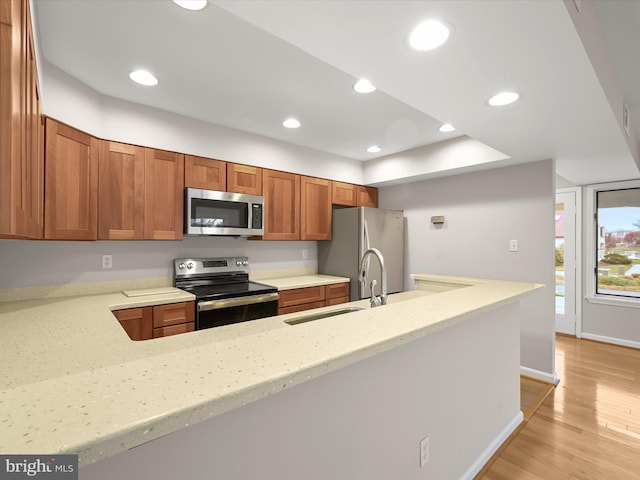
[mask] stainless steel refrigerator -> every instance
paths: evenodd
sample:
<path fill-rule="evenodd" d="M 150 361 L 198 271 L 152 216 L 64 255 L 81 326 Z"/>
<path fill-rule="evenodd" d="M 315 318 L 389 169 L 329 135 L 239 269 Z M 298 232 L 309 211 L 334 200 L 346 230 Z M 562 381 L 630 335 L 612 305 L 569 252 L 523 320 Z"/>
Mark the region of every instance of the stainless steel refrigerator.
<path fill-rule="evenodd" d="M 362 256 L 368 248 L 374 247 L 380 250 L 384 258 L 387 274 L 387 294 L 403 291 L 404 277 L 404 222 L 403 211 L 390 210 L 362 207 L 333 209 L 332 241 L 318 241 L 318 273 L 350 277 L 350 300 L 354 301 L 363 298 L 369 298 L 371 294 L 370 285 L 371 280 L 378 280 L 374 292 L 380 296 L 382 284 L 379 262 L 373 254 L 369 256 L 369 265 L 366 282 L 360 282 L 359 269 Z"/>

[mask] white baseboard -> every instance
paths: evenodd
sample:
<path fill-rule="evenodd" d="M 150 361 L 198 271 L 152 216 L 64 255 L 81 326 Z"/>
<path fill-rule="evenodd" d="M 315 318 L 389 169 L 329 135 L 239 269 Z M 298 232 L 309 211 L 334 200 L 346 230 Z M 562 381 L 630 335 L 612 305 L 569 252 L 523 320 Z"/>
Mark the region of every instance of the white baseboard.
<path fill-rule="evenodd" d="M 524 417 L 521 411 L 516 414 L 516 415 L 509 423 L 495 438 L 463 475 L 460 480 L 472 480 L 477 474 L 491 458 L 494 454 L 507 439 L 523 421 Z"/>
<path fill-rule="evenodd" d="M 633 341 L 629 340 L 612 337 L 604 336 L 582 332 L 582 338 L 613 344 L 623 346 L 640 349 L 640 342 Z"/>
<path fill-rule="evenodd" d="M 521 365 L 520 370 L 521 375 L 523 375 L 537 379 L 548 383 L 552 383 L 557 386 L 559 379 L 557 376 L 557 371 L 551 374 L 537 370 L 522 366 Z"/>

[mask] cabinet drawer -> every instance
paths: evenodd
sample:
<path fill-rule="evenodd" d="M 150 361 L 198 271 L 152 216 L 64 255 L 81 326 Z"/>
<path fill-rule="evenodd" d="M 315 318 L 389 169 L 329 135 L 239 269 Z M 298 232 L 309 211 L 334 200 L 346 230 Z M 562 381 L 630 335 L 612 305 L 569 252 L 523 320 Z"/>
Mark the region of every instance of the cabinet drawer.
<path fill-rule="evenodd" d="M 326 300 L 326 305 L 329 306 L 345 303 L 347 303 L 350 301 L 349 296 L 344 296 L 342 297 L 332 298 Z"/>
<path fill-rule="evenodd" d="M 278 309 L 278 315 L 281 315 L 298 312 L 312 309 L 324 307 L 325 305 L 325 300 L 315 302 L 302 304 L 281 308 Z"/>
<path fill-rule="evenodd" d="M 279 308 L 288 307 L 301 304 L 321 301 L 325 300 L 325 286 L 317 286 L 315 287 L 310 287 L 297 289 L 287 290 L 279 292 Z"/>
<path fill-rule="evenodd" d="M 189 322 L 180 324 L 156 328 L 153 329 L 153 338 L 157 338 L 180 334 L 188 332 L 194 331 L 194 322 Z"/>
<path fill-rule="evenodd" d="M 349 290 L 350 284 L 347 282 L 343 283 L 335 284 L 325 286 L 325 294 L 327 300 L 342 297 L 348 297 L 350 292 Z"/>
<path fill-rule="evenodd" d="M 171 304 L 161 305 L 153 307 L 153 323 L 154 329 L 160 327 L 164 327 L 183 323 L 194 322 L 195 316 L 195 311 L 194 302 L 183 302 Z"/>

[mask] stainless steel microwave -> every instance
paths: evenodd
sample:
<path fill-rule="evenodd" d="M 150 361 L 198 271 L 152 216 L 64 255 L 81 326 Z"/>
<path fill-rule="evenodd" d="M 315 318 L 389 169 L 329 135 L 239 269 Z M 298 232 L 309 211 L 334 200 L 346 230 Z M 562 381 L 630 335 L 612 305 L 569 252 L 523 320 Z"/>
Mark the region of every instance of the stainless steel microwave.
<path fill-rule="evenodd" d="M 238 236 L 264 235 L 264 197 L 253 195 L 189 188 L 185 188 L 185 206 L 184 233 L 188 235 L 215 235 Z"/>

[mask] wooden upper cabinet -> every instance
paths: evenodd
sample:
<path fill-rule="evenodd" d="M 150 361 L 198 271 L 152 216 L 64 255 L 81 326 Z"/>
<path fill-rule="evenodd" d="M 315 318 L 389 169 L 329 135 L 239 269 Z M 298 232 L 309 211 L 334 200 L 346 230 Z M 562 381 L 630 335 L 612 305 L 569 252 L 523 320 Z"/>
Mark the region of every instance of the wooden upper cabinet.
<path fill-rule="evenodd" d="M 99 158 L 99 190 L 98 239 L 127 240 L 144 238 L 144 191 L 145 165 L 144 148 L 137 146 L 101 140 Z"/>
<path fill-rule="evenodd" d="M 376 208 L 378 207 L 378 189 L 374 187 L 361 186 L 357 186 L 357 206 L 360 206 Z"/>
<path fill-rule="evenodd" d="M 227 163 L 223 161 L 195 156 L 189 155 L 185 155 L 185 187 L 221 191 L 226 191 L 227 187 Z"/>
<path fill-rule="evenodd" d="M 357 185 L 346 183 L 334 181 L 332 183 L 332 204 L 348 206 L 357 206 Z"/>
<path fill-rule="evenodd" d="M 329 180 L 312 177 L 301 176 L 301 227 L 300 240 L 331 240 L 331 235 L 332 205 L 331 201 L 332 195 L 332 182 Z"/>
<path fill-rule="evenodd" d="M 251 166 L 232 163 L 227 163 L 227 191 L 230 192 L 241 193 L 255 195 L 263 195 L 263 172 L 262 168 Z"/>
<path fill-rule="evenodd" d="M 300 240 L 300 176 L 295 174 L 271 170 L 263 169 L 263 194 L 265 199 L 264 218 L 265 216 L 263 240 Z"/>
<path fill-rule="evenodd" d="M 97 240 L 98 151 L 98 140 L 85 133 L 51 119 L 47 118 L 45 137 L 46 148 L 45 157 L 45 186 L 44 215 L 45 239 L 68 240 Z"/>
<path fill-rule="evenodd" d="M 184 155 L 178 153 L 149 148 L 145 148 L 145 191 L 144 214 L 144 239 L 178 240 L 183 238 L 184 168 Z"/>
<path fill-rule="evenodd" d="M 29 2 L 18 0 L 3 0 L 0 4 L 0 237 L 41 239 L 43 234 L 44 130 L 43 120 L 40 114 L 40 101 L 36 63 L 29 8 Z"/>

